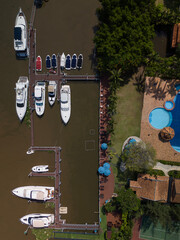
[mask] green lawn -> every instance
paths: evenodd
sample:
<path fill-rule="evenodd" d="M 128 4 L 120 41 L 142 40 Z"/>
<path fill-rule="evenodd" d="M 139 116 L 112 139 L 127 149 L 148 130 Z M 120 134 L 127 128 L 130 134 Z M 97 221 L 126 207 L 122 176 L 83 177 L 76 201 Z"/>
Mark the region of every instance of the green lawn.
<path fill-rule="evenodd" d="M 113 153 L 112 161 L 113 169 L 114 174 L 117 175 L 117 170 L 116 165 L 118 160 L 118 156 L 121 152 L 122 146 L 125 140 L 130 136 L 135 136 L 139 137 L 140 136 L 140 132 L 141 114 L 142 108 L 143 94 L 141 94 L 137 91 L 135 86 L 134 86 L 132 81 L 131 80 L 128 84 L 120 88 L 117 92 L 117 112 L 114 116 L 115 123 L 114 128 L 114 135 L 111 136 L 111 145 L 110 149 Z"/>

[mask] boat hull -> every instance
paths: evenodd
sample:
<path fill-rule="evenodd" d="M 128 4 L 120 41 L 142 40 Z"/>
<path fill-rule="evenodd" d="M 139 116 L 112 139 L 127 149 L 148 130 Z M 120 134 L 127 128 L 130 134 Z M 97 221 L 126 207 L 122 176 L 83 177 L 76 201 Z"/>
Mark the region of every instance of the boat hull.
<path fill-rule="evenodd" d="M 71 95 L 70 86 L 68 85 L 64 85 L 61 87 L 60 94 L 60 99 L 61 97 L 60 102 L 61 100 L 60 104 L 60 108 L 62 121 L 63 121 L 65 125 L 66 124 L 69 122 L 71 114 Z"/>
<path fill-rule="evenodd" d="M 34 214 L 29 214 L 24 216 L 21 218 L 20 219 L 21 223 L 28 225 L 31 227 L 36 228 L 45 228 L 54 223 L 54 215 L 52 214 L 32 213 Z"/>
<path fill-rule="evenodd" d="M 48 101 L 51 107 L 55 102 L 57 89 L 57 85 L 55 81 L 50 81 L 48 87 Z"/>
<path fill-rule="evenodd" d="M 39 173 L 48 172 L 49 170 L 48 166 L 49 167 L 48 165 L 40 165 L 32 167 L 32 171 L 35 172 Z"/>
<path fill-rule="evenodd" d="M 36 86 L 35 87 L 35 110 L 37 115 L 41 117 L 44 113 L 45 109 L 45 83 L 41 82 L 37 82 Z"/>

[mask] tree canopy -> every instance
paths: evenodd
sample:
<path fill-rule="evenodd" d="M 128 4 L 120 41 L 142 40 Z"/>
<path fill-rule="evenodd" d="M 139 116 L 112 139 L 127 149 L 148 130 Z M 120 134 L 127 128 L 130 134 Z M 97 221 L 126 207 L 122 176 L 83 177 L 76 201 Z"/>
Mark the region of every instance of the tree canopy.
<path fill-rule="evenodd" d="M 145 145 L 144 143 L 140 142 L 138 143 L 133 143 L 124 148 L 124 150 L 121 155 L 121 160 L 125 163 L 127 168 L 132 171 L 142 172 L 143 171 L 147 170 L 152 169 L 156 162 L 155 157 L 155 152 L 154 148 L 150 145 L 149 144 Z"/>

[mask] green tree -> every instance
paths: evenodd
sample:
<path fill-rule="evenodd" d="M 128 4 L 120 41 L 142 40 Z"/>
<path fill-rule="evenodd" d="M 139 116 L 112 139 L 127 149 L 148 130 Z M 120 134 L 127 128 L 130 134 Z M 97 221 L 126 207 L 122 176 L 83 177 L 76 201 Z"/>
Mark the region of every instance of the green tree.
<path fill-rule="evenodd" d="M 150 145 L 148 144 L 146 145 L 142 142 L 138 142 L 140 143 L 131 143 L 127 145 L 121 155 L 121 159 L 126 165 L 126 166 L 129 170 L 139 172 L 143 172 L 144 170 L 148 170 L 153 168 L 156 163 L 155 156 L 156 155 L 155 152 L 154 148 Z"/>

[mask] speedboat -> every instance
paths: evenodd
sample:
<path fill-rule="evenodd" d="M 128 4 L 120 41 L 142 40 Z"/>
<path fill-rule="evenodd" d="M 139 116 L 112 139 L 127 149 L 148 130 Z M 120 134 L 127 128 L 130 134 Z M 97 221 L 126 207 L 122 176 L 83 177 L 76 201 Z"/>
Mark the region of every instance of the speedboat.
<path fill-rule="evenodd" d="M 82 68 L 83 62 L 83 55 L 81 53 L 78 57 L 77 64 L 77 68 L 80 69 Z"/>
<path fill-rule="evenodd" d="M 43 82 L 37 82 L 35 88 L 35 107 L 36 113 L 38 116 L 42 116 L 44 114 L 45 106 L 45 83 Z"/>
<path fill-rule="evenodd" d="M 70 70 L 71 68 L 71 56 L 68 54 L 66 57 L 65 68 L 66 70 Z"/>
<path fill-rule="evenodd" d="M 72 69 L 76 69 L 77 63 L 77 55 L 75 54 L 73 54 L 72 58 L 71 67 Z"/>
<path fill-rule="evenodd" d="M 66 58 L 64 52 L 63 52 L 61 56 L 60 65 L 61 69 L 63 70 L 65 67 Z"/>
<path fill-rule="evenodd" d="M 51 69 L 51 58 L 48 54 L 46 57 L 46 67 L 47 69 Z"/>
<path fill-rule="evenodd" d="M 52 65 L 53 70 L 54 69 L 57 68 L 57 59 L 55 54 L 53 54 L 51 59 Z"/>
<path fill-rule="evenodd" d="M 28 77 L 24 76 L 21 76 L 16 84 L 16 89 L 15 87 L 16 93 L 16 112 L 21 122 L 24 117 L 27 109 L 27 100 L 28 92 L 29 82 Z"/>
<path fill-rule="evenodd" d="M 60 94 L 60 108 L 62 121 L 66 124 L 67 124 L 70 118 L 71 112 L 71 95 L 70 86 L 68 85 L 64 85 L 61 87 Z"/>
<path fill-rule="evenodd" d="M 25 186 L 16 188 L 12 191 L 13 194 L 19 197 L 24 198 L 31 200 L 46 201 L 51 199 L 54 198 L 54 187 L 40 186 Z"/>
<path fill-rule="evenodd" d="M 36 61 L 36 71 L 42 71 L 42 60 L 41 56 L 37 56 Z"/>
<path fill-rule="evenodd" d="M 20 8 L 18 13 L 16 17 L 14 31 L 14 47 L 15 51 L 25 51 L 27 48 L 27 25 L 26 18 L 21 8 Z"/>
<path fill-rule="evenodd" d="M 49 170 L 48 166 L 49 167 L 48 165 L 36 165 L 38 166 L 33 166 L 32 169 L 33 172 L 39 173 L 48 172 Z"/>
<path fill-rule="evenodd" d="M 48 101 L 51 106 L 55 103 L 56 96 L 57 86 L 56 82 L 54 81 L 49 81 L 48 90 Z"/>
<path fill-rule="evenodd" d="M 24 224 L 26 224 L 34 228 L 43 228 L 47 227 L 52 224 L 54 223 L 54 215 L 52 214 L 47 214 L 37 213 L 33 213 L 35 214 L 30 214 L 26 215 L 21 218 L 20 217 L 20 221 Z"/>

